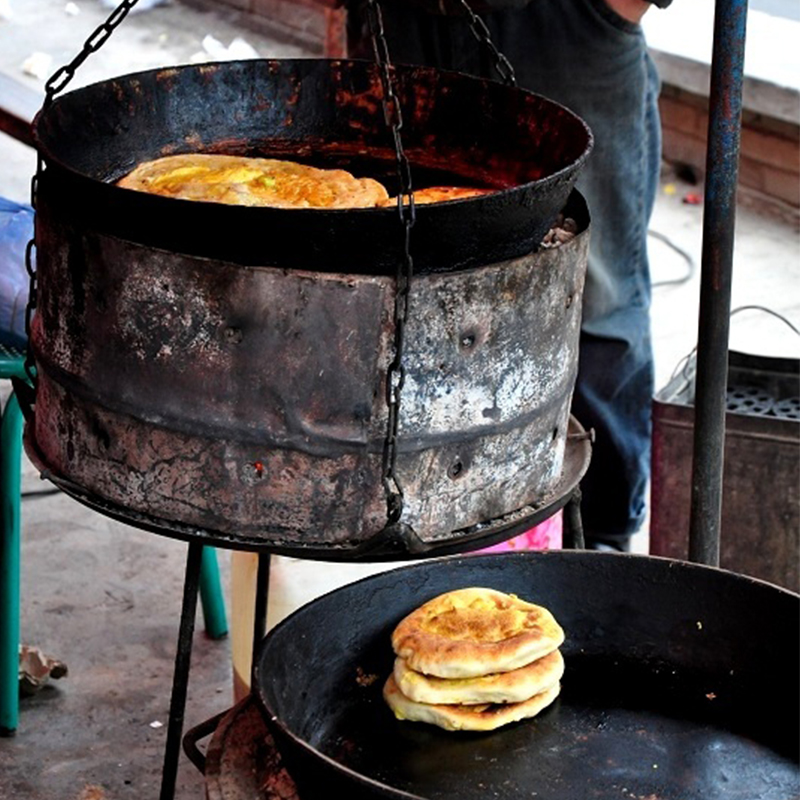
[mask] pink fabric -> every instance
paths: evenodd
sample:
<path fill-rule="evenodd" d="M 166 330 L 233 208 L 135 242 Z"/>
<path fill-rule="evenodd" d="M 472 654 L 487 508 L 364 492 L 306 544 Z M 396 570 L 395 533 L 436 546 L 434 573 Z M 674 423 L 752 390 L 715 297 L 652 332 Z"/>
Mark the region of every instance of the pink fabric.
<path fill-rule="evenodd" d="M 562 510 L 554 515 L 533 528 L 511 539 L 480 550 L 475 552 L 484 553 L 490 553 L 529 550 L 562 549 Z"/>

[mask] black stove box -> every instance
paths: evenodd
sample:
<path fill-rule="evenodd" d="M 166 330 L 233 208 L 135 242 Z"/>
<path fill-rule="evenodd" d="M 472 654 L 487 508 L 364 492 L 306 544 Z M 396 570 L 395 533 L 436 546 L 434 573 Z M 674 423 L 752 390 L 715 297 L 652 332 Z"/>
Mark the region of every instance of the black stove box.
<path fill-rule="evenodd" d="M 730 351 L 724 463 L 720 567 L 759 578 L 795 591 L 800 591 L 800 360 L 758 356 Z M 653 436 L 650 547 L 651 554 L 687 560 L 690 513 L 695 378 L 695 358 L 688 358 L 682 370 L 653 399 Z"/>

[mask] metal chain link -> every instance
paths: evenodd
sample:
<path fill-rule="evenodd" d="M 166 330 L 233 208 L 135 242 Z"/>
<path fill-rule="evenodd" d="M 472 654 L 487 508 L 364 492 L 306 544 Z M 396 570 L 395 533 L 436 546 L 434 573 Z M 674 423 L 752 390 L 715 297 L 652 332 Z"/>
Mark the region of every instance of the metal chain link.
<path fill-rule="evenodd" d="M 405 380 L 405 370 L 403 359 L 406 326 L 409 314 L 409 299 L 414 266 L 410 248 L 411 234 L 416 218 L 410 163 L 403 147 L 401 133 L 403 126 L 403 118 L 399 100 L 394 89 L 393 71 L 380 7 L 377 0 L 368 0 L 367 11 L 376 62 L 379 68 L 383 94 L 382 103 L 385 120 L 391 131 L 395 152 L 400 189 L 397 204 L 403 232 L 403 252 L 396 271 L 394 318 L 395 332 L 394 357 L 387 370 L 386 387 L 386 400 L 388 409 L 387 432 L 384 444 L 382 478 L 387 501 L 387 515 L 389 525 L 399 522 L 403 509 L 403 490 L 396 473 L 400 399 Z"/>
<path fill-rule="evenodd" d="M 125 18 L 139 0 L 124 0 L 115 8 L 103 23 L 98 26 L 86 40 L 82 49 L 72 61 L 55 72 L 48 80 L 45 85 L 45 96 L 44 107 L 46 108 L 52 101 L 55 95 L 62 91 L 74 77 L 76 71 L 91 54 L 99 50 Z"/>
<path fill-rule="evenodd" d="M 97 27 L 86 40 L 81 50 L 73 60 L 56 71 L 45 83 L 45 95 L 42 110 L 47 109 L 53 101 L 56 95 L 64 89 L 74 77 L 76 71 L 91 54 L 99 50 L 139 0 L 122 0 L 102 24 Z M 38 214 L 34 214 L 34 237 L 27 243 L 25 255 L 25 264 L 29 279 L 29 297 L 25 312 L 25 329 L 28 342 L 24 367 L 29 382 L 35 387 L 36 383 L 35 362 L 31 343 L 32 322 L 37 303 L 37 279 L 34 254 L 35 250 L 36 232 L 38 228 Z M 41 153 L 37 153 L 37 164 L 36 171 L 31 181 L 31 206 L 36 212 L 39 182 L 45 168 Z"/>
<path fill-rule="evenodd" d="M 490 32 L 484 21 L 474 12 L 466 0 L 458 0 L 464 11 L 469 21 L 471 31 L 476 40 L 488 49 L 494 61 L 493 66 L 505 84 L 516 87 L 517 83 L 515 72 L 509 60 L 497 47 L 491 38 Z"/>

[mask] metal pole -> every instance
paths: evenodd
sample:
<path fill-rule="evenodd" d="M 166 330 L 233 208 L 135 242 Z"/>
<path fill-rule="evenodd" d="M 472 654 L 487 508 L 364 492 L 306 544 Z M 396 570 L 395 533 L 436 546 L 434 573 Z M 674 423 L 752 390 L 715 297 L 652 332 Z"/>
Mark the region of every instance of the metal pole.
<path fill-rule="evenodd" d="M 576 487 L 564 510 L 563 521 L 563 547 L 566 549 L 585 549 L 585 541 L 580 508 L 582 496 L 580 488 Z"/>
<path fill-rule="evenodd" d="M 271 555 L 267 553 L 259 553 L 256 588 L 251 668 L 251 674 L 255 668 L 256 656 L 260 644 L 266 633 Z"/>
<path fill-rule="evenodd" d="M 741 123 L 743 70 L 747 9 L 747 0 L 716 0 L 711 76 L 704 215 L 694 432 L 694 453 L 692 473 L 692 501 L 689 537 L 689 560 L 716 566 L 719 562 L 728 352 L 733 246 Z"/>
<path fill-rule="evenodd" d="M 187 694 L 193 635 L 195 624 L 203 547 L 201 543 L 193 541 L 189 545 L 186 566 L 182 609 L 174 671 L 168 727 L 160 796 L 160 800 L 173 800 L 175 793 Z"/>

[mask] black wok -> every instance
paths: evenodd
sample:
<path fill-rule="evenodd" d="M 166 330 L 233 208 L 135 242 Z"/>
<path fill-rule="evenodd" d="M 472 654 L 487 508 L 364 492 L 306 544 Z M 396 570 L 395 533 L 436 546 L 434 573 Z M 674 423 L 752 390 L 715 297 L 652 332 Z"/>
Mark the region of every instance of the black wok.
<path fill-rule="evenodd" d="M 391 194 L 398 192 L 394 145 L 383 114 L 380 73 L 375 63 L 303 59 L 280 61 L 254 60 L 178 67 L 137 73 L 97 83 L 60 96 L 34 120 L 34 136 L 46 166 L 37 188 L 54 222 L 79 236 L 89 230 L 160 249 L 242 264 L 349 273 L 395 274 L 402 240 L 396 208 L 339 210 L 256 208 L 179 200 L 119 188 L 112 184 L 140 162 L 175 153 L 194 152 L 269 156 L 346 169 L 384 181 Z M 464 75 L 420 67 L 397 67 L 394 73 L 403 116 L 403 143 L 412 166 L 415 189 L 443 183 L 490 187 L 499 191 L 467 200 L 418 207 L 413 242 L 416 272 L 441 272 L 501 261 L 535 251 L 565 204 L 592 147 L 592 135 L 582 119 L 553 101 L 523 90 Z"/>
<path fill-rule="evenodd" d="M 654 798 L 661 800 L 785 800 L 800 797 L 798 766 L 798 641 L 800 597 L 773 585 L 717 569 L 677 561 L 639 556 L 564 551 L 446 558 L 383 573 L 335 591 L 300 609 L 265 637 L 254 664 L 253 690 L 284 757 L 305 798 L 535 798 L 539 800 Z M 488 734 L 449 733 L 424 724 L 397 721 L 382 701 L 381 687 L 393 664 L 389 633 L 404 614 L 438 593 L 469 585 L 485 585 L 549 606 L 566 631 L 564 685 L 558 701 L 538 717 Z"/>

